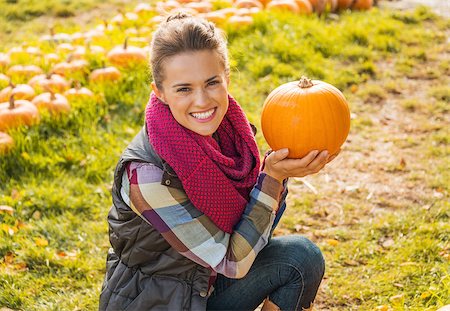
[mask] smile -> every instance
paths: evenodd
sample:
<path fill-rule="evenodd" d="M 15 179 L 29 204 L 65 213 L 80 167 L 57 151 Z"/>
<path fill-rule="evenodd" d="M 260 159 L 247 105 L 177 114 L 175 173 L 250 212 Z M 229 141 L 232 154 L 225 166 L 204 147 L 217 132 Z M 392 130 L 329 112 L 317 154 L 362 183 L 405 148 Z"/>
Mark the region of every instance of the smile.
<path fill-rule="evenodd" d="M 205 112 L 197 113 L 190 113 L 190 115 L 199 120 L 205 120 L 209 118 L 213 115 L 216 110 L 216 108 L 213 108 Z"/>

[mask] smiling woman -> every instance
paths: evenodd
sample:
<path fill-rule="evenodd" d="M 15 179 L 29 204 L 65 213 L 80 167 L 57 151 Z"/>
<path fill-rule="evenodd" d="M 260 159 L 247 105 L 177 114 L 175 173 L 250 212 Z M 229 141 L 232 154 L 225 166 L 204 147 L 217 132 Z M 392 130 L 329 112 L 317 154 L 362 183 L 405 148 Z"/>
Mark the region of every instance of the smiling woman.
<path fill-rule="evenodd" d="M 116 167 L 113 190 L 113 206 L 108 217 L 112 250 L 108 253 L 107 272 L 100 299 L 100 310 L 253 310 L 265 300 L 263 309 L 303 310 L 310 307 L 315 297 L 324 272 L 324 261 L 320 250 L 308 239 L 298 236 L 271 238 L 272 233 L 284 211 L 288 177 L 301 177 L 317 172 L 324 167 L 328 160 L 326 152 L 313 151 L 301 159 L 286 159 L 289 150 L 278 150 L 267 155 L 261 168 L 259 153 L 251 126 L 239 104 L 228 92 L 229 78 L 229 66 L 225 39 L 210 22 L 182 14 L 168 17 L 154 34 L 150 53 L 153 77 L 151 97 L 145 112 L 145 126 L 126 149 Z"/>

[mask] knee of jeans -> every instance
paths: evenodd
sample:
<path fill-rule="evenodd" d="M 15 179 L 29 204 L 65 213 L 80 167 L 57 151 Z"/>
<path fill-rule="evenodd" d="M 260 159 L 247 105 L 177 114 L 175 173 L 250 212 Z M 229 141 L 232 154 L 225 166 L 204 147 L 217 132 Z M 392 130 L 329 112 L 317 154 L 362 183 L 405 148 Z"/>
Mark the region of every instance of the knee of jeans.
<path fill-rule="evenodd" d="M 318 246 L 311 241 L 305 237 L 301 236 L 294 236 L 289 237 L 289 244 L 290 246 L 288 251 L 291 263 L 297 266 L 301 270 L 309 274 L 309 273 L 313 274 L 313 278 L 320 282 L 324 274 L 325 270 L 325 261 L 321 251 Z"/>

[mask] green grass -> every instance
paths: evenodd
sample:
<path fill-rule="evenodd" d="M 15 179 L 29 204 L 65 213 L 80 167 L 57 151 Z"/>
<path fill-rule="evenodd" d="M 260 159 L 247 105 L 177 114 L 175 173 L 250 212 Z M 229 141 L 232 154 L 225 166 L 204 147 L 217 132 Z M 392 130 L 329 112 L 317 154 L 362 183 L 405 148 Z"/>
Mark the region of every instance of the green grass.
<path fill-rule="evenodd" d="M 376 171 L 387 178 L 401 178 L 401 185 L 427 189 L 417 199 L 384 197 L 368 200 L 369 192 L 364 188 L 352 190 L 311 193 L 293 180 L 288 209 L 280 229 L 309 235 L 323 250 L 327 263 L 326 277 L 318 297 L 318 305 L 329 310 L 372 310 L 384 304 L 393 310 L 433 310 L 450 302 L 449 240 L 450 232 L 449 179 L 449 137 L 445 114 L 449 110 L 448 65 L 444 58 L 449 23 L 423 7 L 408 13 L 374 9 L 369 12 L 346 12 L 335 18 L 326 15 L 301 17 L 285 14 L 260 14 L 253 25 L 241 30 L 227 29 L 232 62 L 231 93 L 243 105 L 248 117 L 258 128 L 262 104 L 269 92 L 282 83 L 298 79 L 302 74 L 325 81 L 339 87 L 348 98 L 351 110 L 357 116 L 352 122 L 352 139 L 344 153 L 375 153 L 379 147 L 370 142 L 381 141 L 401 146 L 405 156 L 414 155 L 414 160 L 401 164 L 394 154 L 385 164 L 368 156 L 359 163 L 340 163 L 350 170 L 369 172 Z M 0 306 L 20 310 L 96 310 L 104 271 L 108 243 L 106 216 L 111 203 L 110 192 L 114 167 L 123 149 L 142 126 L 144 109 L 148 98 L 150 76 L 146 68 L 124 71 L 124 79 L 119 83 L 103 87 L 81 81 L 98 95 L 91 101 L 72 103 L 72 113 L 57 120 L 46 114 L 39 125 L 10 132 L 16 142 L 15 150 L 0 158 L 0 204 L 14 207 L 13 215 L 0 211 Z M 1 35 L 23 39 L 27 29 L 37 31 L 24 42 L 50 52 L 54 47 L 37 41 L 39 31 L 46 32 L 37 15 L 54 18 L 59 15 L 83 14 L 99 3 L 91 1 L 77 3 L 53 2 L 8 2 L 0 15 L 0 25 L 9 25 Z M 375 117 L 393 97 L 404 117 L 413 120 L 412 129 L 405 127 L 406 136 L 381 132 L 383 126 Z M 124 29 L 119 27 L 95 43 L 108 49 L 125 38 Z M 418 93 L 405 77 L 432 85 Z M 76 27 L 71 22 L 58 24 L 58 31 L 72 32 Z M 91 69 L 100 67 L 105 57 L 90 58 Z M 259 129 L 257 139 L 263 153 L 268 148 Z M 14 62 L 27 62 L 26 58 Z"/>

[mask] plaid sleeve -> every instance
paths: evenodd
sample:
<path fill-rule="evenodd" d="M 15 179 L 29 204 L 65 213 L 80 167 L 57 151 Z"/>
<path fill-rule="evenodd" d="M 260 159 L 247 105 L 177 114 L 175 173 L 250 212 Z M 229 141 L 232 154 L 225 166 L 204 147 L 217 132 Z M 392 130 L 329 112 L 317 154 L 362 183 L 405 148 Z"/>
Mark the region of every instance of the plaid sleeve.
<path fill-rule="evenodd" d="M 230 278 L 239 278 L 246 275 L 259 251 L 267 244 L 275 218 L 274 210 L 278 208 L 283 189 L 283 185 L 271 177 L 263 173 L 259 175 L 256 183 L 250 194 L 250 200 L 235 230 L 232 234 L 221 231 L 209 218 L 194 207 L 184 191 L 162 185 L 161 181 L 163 170 L 151 164 L 132 162 L 128 166 L 123 178 L 122 189 L 123 197 L 127 204 L 142 218 L 160 232 L 169 244 L 186 257 L 198 263 Z"/>

